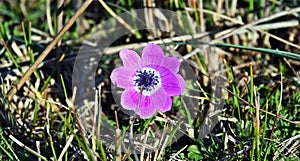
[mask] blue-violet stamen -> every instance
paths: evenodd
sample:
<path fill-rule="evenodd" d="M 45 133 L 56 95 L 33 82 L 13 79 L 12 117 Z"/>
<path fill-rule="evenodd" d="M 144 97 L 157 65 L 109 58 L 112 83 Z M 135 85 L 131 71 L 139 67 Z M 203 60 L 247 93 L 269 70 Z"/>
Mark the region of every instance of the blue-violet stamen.
<path fill-rule="evenodd" d="M 161 86 L 161 80 L 159 72 L 153 69 L 148 67 L 144 67 L 136 71 L 133 81 L 134 87 L 137 92 L 141 92 L 142 89 L 142 95 L 149 96 L 157 91 Z"/>

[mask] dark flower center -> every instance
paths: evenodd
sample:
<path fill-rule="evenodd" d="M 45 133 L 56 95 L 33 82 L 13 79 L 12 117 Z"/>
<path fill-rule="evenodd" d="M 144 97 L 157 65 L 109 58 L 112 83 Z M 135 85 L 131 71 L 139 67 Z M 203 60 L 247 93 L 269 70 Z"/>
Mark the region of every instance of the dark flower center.
<path fill-rule="evenodd" d="M 136 73 L 134 77 L 134 84 L 136 91 L 141 92 L 141 90 L 143 90 L 143 94 L 146 95 L 150 95 L 157 91 L 161 85 L 161 83 L 160 74 L 155 70 L 151 68 L 141 68 L 141 69 L 136 71 Z"/>

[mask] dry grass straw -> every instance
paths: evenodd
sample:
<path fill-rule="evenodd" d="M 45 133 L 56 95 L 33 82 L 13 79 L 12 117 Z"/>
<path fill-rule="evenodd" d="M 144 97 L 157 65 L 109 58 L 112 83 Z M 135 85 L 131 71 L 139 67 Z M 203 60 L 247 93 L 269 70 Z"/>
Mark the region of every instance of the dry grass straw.
<path fill-rule="evenodd" d="M 53 40 L 46 48 L 41 54 L 38 58 L 26 72 L 16 85 L 14 85 L 7 95 L 8 100 L 11 100 L 12 98 L 15 94 L 23 85 L 29 78 L 34 71 L 36 70 L 39 65 L 45 58 L 59 41 L 61 40 L 63 36 L 69 29 L 90 4 L 92 1 L 93 0 L 88 0 L 83 3 L 83 4 L 77 11 L 75 14 L 65 26 L 57 35 Z"/>

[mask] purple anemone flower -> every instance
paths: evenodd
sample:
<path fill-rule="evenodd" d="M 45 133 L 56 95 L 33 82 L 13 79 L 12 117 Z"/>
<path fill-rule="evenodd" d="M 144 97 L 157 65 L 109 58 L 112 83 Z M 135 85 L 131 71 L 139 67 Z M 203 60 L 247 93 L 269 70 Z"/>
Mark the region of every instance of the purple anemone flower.
<path fill-rule="evenodd" d="M 184 79 L 178 73 L 180 67 L 180 63 L 178 59 L 174 57 L 165 57 L 163 51 L 159 45 L 153 44 L 149 44 L 143 49 L 141 58 L 134 50 L 125 49 L 121 50 L 119 54 L 124 66 L 119 67 L 113 70 L 110 77 L 113 84 L 118 87 L 126 89 L 122 92 L 121 99 L 121 105 L 124 109 L 133 110 L 142 118 L 149 118 L 153 116 L 157 110 L 161 112 L 165 112 L 170 110 L 172 106 L 172 101 L 171 96 L 177 96 L 183 93 L 186 85 Z"/>

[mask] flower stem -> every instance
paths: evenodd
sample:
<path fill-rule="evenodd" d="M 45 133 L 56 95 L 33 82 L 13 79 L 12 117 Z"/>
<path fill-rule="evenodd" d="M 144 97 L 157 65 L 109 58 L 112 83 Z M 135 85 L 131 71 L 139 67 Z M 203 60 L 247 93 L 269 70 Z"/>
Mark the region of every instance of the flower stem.
<path fill-rule="evenodd" d="M 144 87 L 145 86 L 141 86 L 140 94 L 139 97 L 138 102 L 136 108 L 134 112 L 131 112 L 134 114 L 131 114 L 129 123 L 130 125 L 130 127 L 129 140 L 133 155 L 134 155 L 136 161 L 139 161 L 139 159 L 136 152 L 134 147 L 133 144 L 133 128 L 134 120 L 136 116 L 136 113 L 135 112 L 138 108 L 141 100 L 142 94 Z"/>

